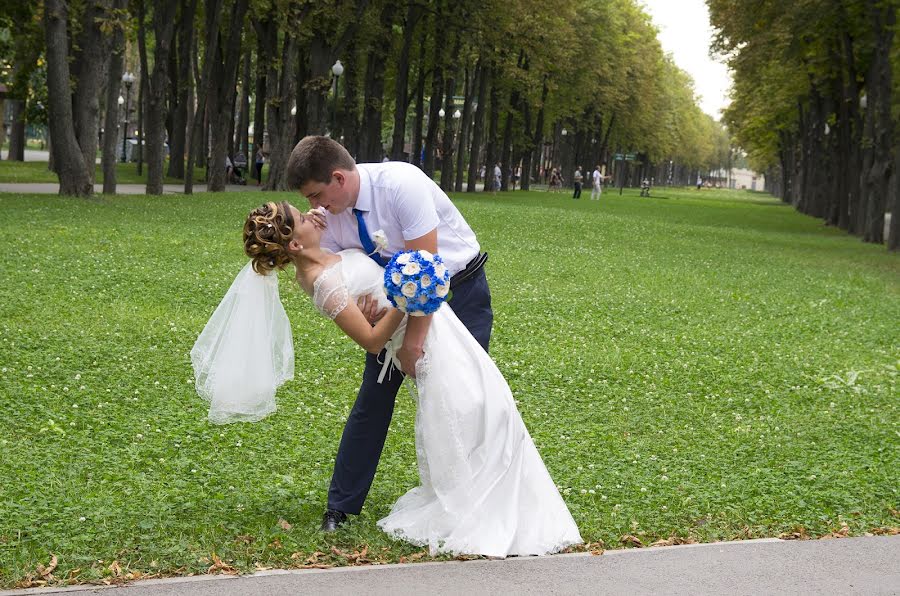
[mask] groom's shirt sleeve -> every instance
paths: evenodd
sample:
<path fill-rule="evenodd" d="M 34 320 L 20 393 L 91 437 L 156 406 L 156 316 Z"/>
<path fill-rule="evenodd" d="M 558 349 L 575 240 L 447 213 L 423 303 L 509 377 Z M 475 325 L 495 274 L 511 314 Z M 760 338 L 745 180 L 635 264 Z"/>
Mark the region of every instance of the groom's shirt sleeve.
<path fill-rule="evenodd" d="M 404 240 L 412 240 L 423 236 L 436 229 L 440 222 L 433 194 L 435 192 L 442 192 L 420 169 L 414 168 L 415 172 L 413 176 L 408 176 L 396 185 L 393 195 L 393 211 L 397 216 Z"/>

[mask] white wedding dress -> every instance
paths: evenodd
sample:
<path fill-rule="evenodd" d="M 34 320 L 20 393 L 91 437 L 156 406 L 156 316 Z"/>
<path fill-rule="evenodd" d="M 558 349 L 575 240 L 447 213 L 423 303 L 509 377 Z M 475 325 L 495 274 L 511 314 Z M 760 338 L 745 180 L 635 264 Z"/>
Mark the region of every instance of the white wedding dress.
<path fill-rule="evenodd" d="M 425 357 L 417 363 L 414 394 L 417 398 L 415 439 L 421 485 L 409 491 L 395 503 L 390 514 L 377 523 L 391 536 L 430 548 L 431 553 L 475 554 L 496 557 L 549 554 L 582 541 L 579 531 L 539 455 L 517 409 L 509 387 L 496 365 L 445 303 L 435 314 L 424 345 Z M 343 260 L 326 269 L 314 283 L 313 300 L 319 312 L 333 319 L 353 299 L 370 293 L 381 297 L 384 306 L 389 306 L 383 290 L 383 270 L 359 249 L 338 252 Z M 405 328 L 403 324 L 388 343 L 384 375 L 393 359 L 394 350 L 400 346 Z"/>

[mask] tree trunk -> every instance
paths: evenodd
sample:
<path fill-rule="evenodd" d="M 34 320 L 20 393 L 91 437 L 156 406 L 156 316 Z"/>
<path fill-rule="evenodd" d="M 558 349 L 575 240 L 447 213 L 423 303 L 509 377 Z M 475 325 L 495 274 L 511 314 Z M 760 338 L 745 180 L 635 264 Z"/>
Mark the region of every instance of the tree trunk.
<path fill-rule="evenodd" d="M 491 187 L 494 178 L 493 173 L 494 166 L 499 162 L 496 142 L 497 134 L 497 129 L 499 124 L 501 95 L 499 85 L 495 83 L 491 85 L 490 99 L 491 107 L 490 112 L 488 130 L 488 136 L 486 146 L 486 170 L 484 192 L 492 191 Z"/>
<path fill-rule="evenodd" d="M 423 148 L 423 131 L 425 115 L 424 100 L 424 94 L 426 74 L 426 49 L 427 27 L 424 23 L 422 28 L 416 88 L 416 111 L 411 149 L 410 163 L 412 163 L 421 169 L 424 169 Z"/>
<path fill-rule="evenodd" d="M 488 89 L 492 73 L 491 63 L 486 63 L 482 56 L 479 63 L 480 74 L 478 77 L 477 106 L 475 110 L 474 121 L 474 126 L 471 143 L 469 167 L 467 185 L 467 192 L 475 192 L 478 174 L 481 163 L 481 146 L 483 134 L 485 113 L 488 102 Z M 488 169 L 486 165 L 483 183 L 486 190 L 488 186 Z"/>
<path fill-rule="evenodd" d="M 60 183 L 60 195 L 89 196 L 93 191 L 90 173 L 85 162 L 75 134 L 70 88 L 70 77 L 68 47 L 69 42 L 67 29 L 68 9 L 66 3 L 61 0 L 45 0 L 44 23 L 47 63 L 47 76 L 50 130 L 53 143 L 54 162 Z"/>
<path fill-rule="evenodd" d="M 197 90 L 197 106 L 194 114 L 192 130 L 189 140 L 187 154 L 187 163 L 184 190 L 185 194 L 192 194 L 194 165 L 199 155 L 206 155 L 208 139 L 206 133 L 205 116 L 207 109 L 207 98 L 212 87 L 212 73 L 218 48 L 219 37 L 218 32 L 222 9 L 223 0 L 206 0 L 205 8 L 206 20 L 206 32 L 205 55 L 202 71 L 196 86 Z"/>
<path fill-rule="evenodd" d="M 241 83 L 241 99 L 236 142 L 238 149 L 248 159 L 248 169 L 252 169 L 253 157 L 250 153 L 248 134 L 251 91 L 251 58 L 252 50 L 248 46 L 244 53 L 242 64 Z"/>
<path fill-rule="evenodd" d="M 433 24 L 435 32 L 435 41 L 433 55 L 432 83 L 429 104 L 428 125 L 425 142 L 424 172 L 429 178 L 433 177 L 435 169 L 435 157 L 434 153 L 438 130 L 440 123 L 439 114 L 444 87 L 443 60 L 445 51 L 446 29 L 443 12 L 444 3 L 439 0 L 436 4 L 436 13 L 433 20 Z"/>
<path fill-rule="evenodd" d="M 181 0 L 181 13 L 178 32 L 177 71 L 174 87 L 175 104 L 172 115 L 172 133 L 170 137 L 170 144 L 168 176 L 174 178 L 185 178 L 185 153 L 187 144 L 188 118 L 188 113 L 193 111 L 193 106 L 188 104 L 193 86 L 191 54 L 194 43 L 194 25 L 193 21 L 197 6 L 197 0 Z"/>
<path fill-rule="evenodd" d="M 540 160 L 533 161 L 535 156 L 541 155 L 543 144 L 543 133 L 545 117 L 545 109 L 547 98 L 549 92 L 548 81 L 548 77 L 544 76 L 543 80 L 541 102 L 541 106 L 538 113 L 533 138 L 532 147 L 532 151 L 525 156 L 525 162 L 522 167 L 521 186 L 522 190 L 530 190 L 530 184 L 532 175 L 537 175 L 534 171 L 534 164 Z"/>
<path fill-rule="evenodd" d="M 468 135 L 472 116 L 471 111 L 471 107 L 474 83 L 470 75 L 470 70 L 467 64 L 465 69 L 464 90 L 464 102 L 460 126 L 458 143 L 456 149 L 456 161 L 454 191 L 461 192 L 463 179 L 464 169 L 465 149 L 468 144 Z"/>
<path fill-rule="evenodd" d="M 234 120 L 237 70 L 241 55 L 241 34 L 243 23 L 248 7 L 248 0 L 236 0 L 232 6 L 227 39 L 224 45 L 220 45 L 214 59 L 211 93 L 208 100 L 211 131 L 210 172 L 207 191 L 212 192 L 224 191 L 227 180 L 225 166 L 229 138 L 233 138 L 231 124 Z"/>
<path fill-rule="evenodd" d="M 103 194 L 112 195 L 116 193 L 117 181 L 117 160 L 119 141 L 116 131 L 119 131 L 118 102 L 120 84 L 124 69 L 124 30 L 125 22 L 115 27 L 109 48 L 109 66 L 106 87 L 106 112 L 105 116 L 102 159 L 103 183 Z M 117 11 L 125 9 L 126 0 L 116 0 L 114 7 Z"/>
<path fill-rule="evenodd" d="M 104 36 L 101 30 L 101 22 L 109 16 L 108 0 L 88 2 L 85 6 L 81 31 L 78 41 L 73 49 L 72 76 L 76 84 L 73 103 L 73 114 L 76 137 L 93 184 L 98 143 L 100 100 L 108 62 L 105 50 Z"/>
<path fill-rule="evenodd" d="M 258 21 L 252 21 L 257 34 L 257 53 L 255 86 L 256 90 L 254 108 L 253 142 L 252 157 L 248 154 L 248 163 L 255 163 L 257 153 L 261 148 L 265 151 L 265 118 L 266 96 L 266 76 L 268 60 L 265 41 L 260 32 L 264 30 Z M 254 165 L 253 172 L 256 177 L 256 170 Z M 260 172 L 258 182 L 262 181 Z"/>
<path fill-rule="evenodd" d="M 402 161 L 403 157 L 406 127 L 408 100 L 408 93 L 409 57 L 415 30 L 422 13 L 423 7 L 412 2 L 408 7 L 404 25 L 403 42 L 398 59 L 395 87 L 395 99 L 394 120 L 390 158 L 394 161 Z"/>
<path fill-rule="evenodd" d="M 270 147 L 269 175 L 265 188 L 269 190 L 285 190 L 286 162 L 293 147 L 290 142 L 293 138 L 295 120 L 289 112 L 293 106 L 292 101 L 295 95 L 295 61 L 297 57 L 295 37 L 289 32 L 285 32 L 280 62 L 270 61 L 267 77 L 268 89 L 267 116 Z M 270 53 L 274 55 L 277 45 L 278 30 L 273 26 L 270 32 L 273 36 L 268 39 Z"/>
<path fill-rule="evenodd" d="M 457 122 L 453 117 L 455 106 L 454 98 L 456 85 L 456 72 L 452 70 L 450 75 L 445 82 L 444 128 L 442 142 L 442 152 L 440 186 L 445 192 L 450 192 L 453 178 L 453 166 L 454 144 Z M 451 55 L 456 56 L 459 52 L 459 41 L 457 41 L 455 50 Z"/>
<path fill-rule="evenodd" d="M 362 132 L 363 140 L 359 161 L 380 162 L 384 154 L 381 134 L 385 84 L 384 77 L 386 66 L 388 62 L 388 51 L 391 46 L 391 38 L 396 6 L 395 2 L 387 2 L 382 9 L 380 17 L 380 32 L 370 50 L 367 62 L 364 97 L 364 106 Z M 395 106 L 395 112 L 405 111 L 401 105 Z"/>
<path fill-rule="evenodd" d="M 174 31 L 174 25 L 177 7 L 177 0 L 156 0 L 153 19 L 155 38 L 154 65 L 150 78 L 147 101 L 147 117 L 144 126 L 146 133 L 147 178 L 146 191 L 147 195 L 158 195 L 163 193 L 163 174 L 165 151 L 165 130 L 166 100 L 169 84 L 167 67 Z"/>
<path fill-rule="evenodd" d="M 898 149 L 894 147 L 893 122 L 891 115 L 892 70 L 891 55 L 897 8 L 891 3 L 868 0 L 870 22 L 875 35 L 875 50 L 866 79 L 868 88 L 868 108 L 863 145 L 868 156 L 869 167 L 864 169 L 863 192 L 867 195 L 863 238 L 865 242 L 883 243 L 884 218 L 887 196 L 891 191 L 889 185 L 892 178 L 894 163 L 891 152 Z"/>
<path fill-rule="evenodd" d="M 10 99 L 10 104 L 11 122 L 9 140 L 9 150 L 7 156 L 7 161 L 24 161 L 24 152 L 26 143 L 25 134 L 25 101 L 18 99 Z"/>

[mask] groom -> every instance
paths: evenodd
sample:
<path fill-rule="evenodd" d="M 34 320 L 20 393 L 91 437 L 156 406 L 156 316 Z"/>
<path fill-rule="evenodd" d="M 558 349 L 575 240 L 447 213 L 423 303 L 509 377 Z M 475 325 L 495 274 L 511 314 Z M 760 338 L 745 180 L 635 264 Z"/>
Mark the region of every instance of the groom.
<path fill-rule="evenodd" d="M 322 208 L 328 213 L 316 222 L 325 229 L 320 245 L 334 251 L 353 248 L 362 249 L 381 265 L 386 264 L 395 251 L 423 249 L 441 256 L 451 275 L 452 296 L 448 303 L 481 346 L 487 351 L 493 322 L 490 293 L 483 266 L 488 256 L 481 252 L 475 234 L 446 194 L 416 166 L 402 162 L 356 164 L 344 147 L 328 137 L 309 136 L 302 139 L 292 151 L 287 168 L 287 186 L 306 196 L 312 208 Z M 391 419 L 397 393 L 403 379 L 403 374 L 388 375 L 380 384 L 378 378 L 385 356 L 383 350 L 380 355 L 367 354 L 361 386 L 343 432 L 337 455 L 321 529 L 332 533 L 345 522 L 348 514 L 359 514 L 372 483 Z M 423 354 L 424 340 L 431 323 L 431 316 L 409 317 L 402 347 L 396 352 L 403 370 L 414 377 L 415 364 Z M 372 323 L 384 315 L 384 311 L 374 313 L 374 300 L 360 299 L 360 307 Z M 370 234 L 383 229 L 387 239 L 386 247 L 377 249 Z"/>

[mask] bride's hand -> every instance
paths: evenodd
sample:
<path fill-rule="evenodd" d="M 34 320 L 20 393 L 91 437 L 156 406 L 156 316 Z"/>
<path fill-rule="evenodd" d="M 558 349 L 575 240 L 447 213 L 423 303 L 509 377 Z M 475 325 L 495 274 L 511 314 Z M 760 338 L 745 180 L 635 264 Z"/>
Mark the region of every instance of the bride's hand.
<path fill-rule="evenodd" d="M 373 296 L 369 295 L 359 296 L 357 301 L 357 305 L 359 309 L 371 325 L 374 325 L 385 316 L 387 309 L 383 307 L 379 309 L 378 302 Z"/>

